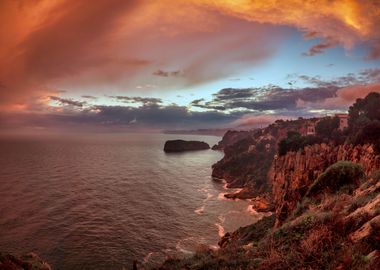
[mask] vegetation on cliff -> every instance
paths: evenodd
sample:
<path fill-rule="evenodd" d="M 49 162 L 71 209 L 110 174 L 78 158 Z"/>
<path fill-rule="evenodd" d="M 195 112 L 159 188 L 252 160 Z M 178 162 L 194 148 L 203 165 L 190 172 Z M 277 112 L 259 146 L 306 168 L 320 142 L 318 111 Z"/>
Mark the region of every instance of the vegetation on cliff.
<path fill-rule="evenodd" d="M 302 149 L 306 146 L 315 144 L 323 142 L 322 141 L 319 137 L 310 135 L 306 136 L 301 136 L 300 132 L 294 131 L 288 131 L 287 136 L 287 137 L 281 140 L 278 145 L 278 154 L 281 156 L 285 155 L 287 152 L 292 151 L 299 151 L 297 150 Z"/>
<path fill-rule="evenodd" d="M 312 184 L 305 196 L 311 196 L 323 193 L 324 192 L 332 192 L 334 193 L 344 188 L 351 190 L 356 187 L 365 176 L 362 166 L 359 164 L 355 164 L 351 162 L 347 161 L 339 161 L 327 168 L 325 172 L 318 176 L 318 177 Z"/>

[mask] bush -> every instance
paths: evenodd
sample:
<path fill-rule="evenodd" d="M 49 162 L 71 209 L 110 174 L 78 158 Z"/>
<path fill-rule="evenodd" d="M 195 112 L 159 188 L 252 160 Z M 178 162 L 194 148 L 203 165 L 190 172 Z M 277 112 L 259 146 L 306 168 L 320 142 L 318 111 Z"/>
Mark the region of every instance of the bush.
<path fill-rule="evenodd" d="M 361 165 L 346 161 L 339 161 L 326 169 L 324 173 L 319 176 L 310 187 L 306 195 L 307 196 L 316 195 L 324 191 L 332 192 L 334 193 L 344 188 L 351 186 L 358 186 L 365 175 L 363 169 Z"/>
<path fill-rule="evenodd" d="M 367 95 L 364 99 L 357 99 L 355 103 L 350 107 L 349 112 L 349 136 L 348 141 L 354 144 L 362 144 L 369 143 L 374 145 L 374 148 L 377 154 L 380 154 L 380 105 L 380 94 L 372 92 Z"/>

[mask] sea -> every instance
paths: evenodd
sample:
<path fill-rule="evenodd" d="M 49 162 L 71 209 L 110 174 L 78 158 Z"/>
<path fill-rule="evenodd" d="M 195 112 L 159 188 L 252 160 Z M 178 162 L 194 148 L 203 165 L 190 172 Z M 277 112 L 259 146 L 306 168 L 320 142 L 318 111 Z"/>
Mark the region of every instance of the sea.
<path fill-rule="evenodd" d="M 16 254 L 35 252 L 55 269 L 69 270 L 82 269 L 131 269 L 134 259 L 141 266 L 148 269 L 157 266 L 167 258 L 189 256 L 202 247 L 218 248 L 218 242 L 224 233 L 255 222 L 260 218 L 259 214 L 249 211 L 249 202 L 242 200 L 226 200 L 223 194 L 238 191 L 227 189 L 224 181 L 216 181 L 211 178 L 212 165 L 223 157 L 223 152 L 210 150 L 168 154 L 163 151 L 164 141 L 172 139 L 197 140 L 204 141 L 212 145 L 219 141 L 221 137 L 211 136 L 127 133 L 123 134 L 88 134 L 53 136 L 34 136 L 4 137 L 0 139 L 0 252 Z"/>

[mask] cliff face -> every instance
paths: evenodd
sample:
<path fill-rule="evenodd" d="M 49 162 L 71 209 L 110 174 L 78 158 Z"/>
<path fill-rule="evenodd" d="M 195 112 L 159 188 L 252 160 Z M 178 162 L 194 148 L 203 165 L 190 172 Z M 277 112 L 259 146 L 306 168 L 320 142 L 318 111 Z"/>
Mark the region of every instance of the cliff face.
<path fill-rule="evenodd" d="M 269 173 L 269 180 L 272 185 L 272 193 L 274 202 L 276 209 L 276 225 L 277 227 L 283 223 L 307 191 L 310 186 L 319 175 L 326 170 L 326 168 L 340 160 L 345 160 L 361 164 L 367 176 L 380 168 L 380 156 L 376 156 L 372 146 L 368 145 L 361 146 L 343 145 L 335 146 L 323 144 L 318 144 L 305 147 L 303 151 L 293 152 L 289 152 L 283 156 L 275 156 L 272 166 Z"/>

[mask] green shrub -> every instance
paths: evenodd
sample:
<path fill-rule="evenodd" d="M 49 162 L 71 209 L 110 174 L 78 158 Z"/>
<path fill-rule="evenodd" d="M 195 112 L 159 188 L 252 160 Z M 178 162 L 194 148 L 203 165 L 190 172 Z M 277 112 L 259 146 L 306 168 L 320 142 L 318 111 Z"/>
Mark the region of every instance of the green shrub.
<path fill-rule="evenodd" d="M 324 173 L 319 176 L 310 187 L 306 195 L 306 196 L 315 195 L 320 193 L 324 191 L 327 191 L 335 193 L 343 188 L 351 186 L 358 186 L 360 180 L 364 178 L 365 174 L 361 165 L 346 161 L 339 161 L 326 169 Z"/>

